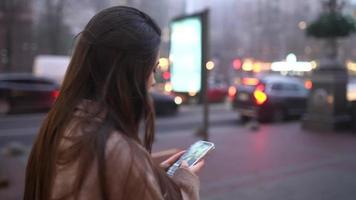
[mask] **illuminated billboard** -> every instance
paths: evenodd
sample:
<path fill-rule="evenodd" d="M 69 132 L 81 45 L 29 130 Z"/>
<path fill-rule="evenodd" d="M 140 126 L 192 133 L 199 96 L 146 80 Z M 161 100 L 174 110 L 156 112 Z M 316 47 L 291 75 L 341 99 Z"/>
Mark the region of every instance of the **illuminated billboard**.
<path fill-rule="evenodd" d="M 199 92 L 202 88 L 202 77 L 203 47 L 203 28 L 202 17 L 199 15 L 195 15 L 193 16 L 180 18 L 172 21 L 170 26 L 171 30 L 170 39 L 170 56 L 169 56 L 171 63 L 170 72 L 171 70 L 171 82 L 173 91 L 178 92 Z"/>

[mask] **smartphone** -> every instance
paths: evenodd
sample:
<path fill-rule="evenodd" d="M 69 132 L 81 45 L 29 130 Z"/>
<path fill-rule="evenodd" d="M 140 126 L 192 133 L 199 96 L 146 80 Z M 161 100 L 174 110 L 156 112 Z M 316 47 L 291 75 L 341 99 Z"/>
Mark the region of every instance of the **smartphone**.
<path fill-rule="evenodd" d="M 183 160 L 187 161 L 188 165 L 188 166 L 192 166 L 196 164 L 198 162 L 209 152 L 215 149 L 215 145 L 213 143 L 200 140 L 202 141 L 198 141 L 189 147 L 187 151 L 168 169 L 167 174 L 172 177 L 177 169 L 179 168 Z"/>

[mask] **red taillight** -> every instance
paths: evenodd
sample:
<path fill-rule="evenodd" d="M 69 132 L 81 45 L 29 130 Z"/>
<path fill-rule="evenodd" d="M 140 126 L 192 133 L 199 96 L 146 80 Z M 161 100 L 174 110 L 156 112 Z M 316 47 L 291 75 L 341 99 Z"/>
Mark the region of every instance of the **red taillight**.
<path fill-rule="evenodd" d="M 54 90 L 52 93 L 52 95 L 53 99 L 57 99 L 59 95 L 59 91 L 58 90 Z"/>
<path fill-rule="evenodd" d="M 242 82 L 244 85 L 254 86 L 258 84 L 259 84 L 259 80 L 256 78 L 244 78 L 243 77 Z"/>
<path fill-rule="evenodd" d="M 256 102 L 257 105 L 261 105 L 265 103 L 266 102 L 268 97 L 267 98 L 267 94 L 264 92 L 265 86 L 262 84 L 258 84 L 260 85 L 257 85 L 253 94 L 254 98 L 255 98 Z"/>
<path fill-rule="evenodd" d="M 264 91 L 265 89 L 265 85 L 264 84 L 260 84 L 256 86 L 255 90 Z"/>
<path fill-rule="evenodd" d="M 237 91 L 235 87 L 234 86 L 230 86 L 228 90 L 228 95 L 231 99 L 236 96 Z"/>
<path fill-rule="evenodd" d="M 266 102 L 267 98 L 267 96 L 263 91 L 255 90 L 254 92 L 254 96 L 256 100 L 256 103 L 259 105 L 261 105 Z"/>
<path fill-rule="evenodd" d="M 163 77 L 165 80 L 169 80 L 171 76 L 170 72 L 167 71 L 163 73 Z"/>
<path fill-rule="evenodd" d="M 240 69 L 242 64 L 240 59 L 236 59 L 233 61 L 233 65 L 234 69 L 239 70 Z"/>
<path fill-rule="evenodd" d="M 311 90 L 313 86 L 313 84 L 311 80 L 306 80 L 308 81 L 305 81 L 304 85 L 306 89 Z"/>

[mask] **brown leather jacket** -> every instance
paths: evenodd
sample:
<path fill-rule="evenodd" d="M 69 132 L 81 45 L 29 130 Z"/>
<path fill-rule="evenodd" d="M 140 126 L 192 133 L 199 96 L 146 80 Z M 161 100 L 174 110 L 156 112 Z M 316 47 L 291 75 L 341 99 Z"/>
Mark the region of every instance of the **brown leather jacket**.
<path fill-rule="evenodd" d="M 106 169 L 108 186 L 107 191 L 108 191 L 110 200 L 119 199 L 123 199 L 122 195 L 129 191 L 124 191 L 127 186 L 131 186 L 139 189 L 142 185 L 142 174 L 146 175 L 146 188 L 140 191 L 152 191 L 144 195 L 146 200 L 164 200 L 164 194 L 162 194 L 152 168 L 152 159 L 149 153 L 138 143 L 134 143 L 139 151 L 134 152 L 130 151 L 129 142 L 130 139 L 123 135 L 119 132 L 115 131 L 110 134 L 106 147 Z M 54 184 L 52 190 L 52 199 L 57 199 L 69 193 L 74 184 L 75 177 L 77 173 L 77 167 L 80 162 L 76 161 L 74 163 L 65 166 L 61 165 L 56 166 Z M 181 192 L 184 200 L 199 200 L 199 178 L 188 170 L 180 168 L 175 174 L 173 179 L 177 185 L 181 188 Z M 89 167 L 89 171 L 80 190 L 78 199 L 83 200 L 96 200 L 101 199 L 97 170 L 97 162 L 93 162 Z M 79 110 L 75 114 L 75 116 L 65 132 L 65 135 L 73 134 L 78 135 L 82 134 L 79 129 L 75 129 L 75 133 L 73 128 L 77 121 L 76 117 L 80 117 L 83 113 L 83 107 L 79 106 Z M 59 149 L 64 150 L 72 145 L 70 140 L 64 139 L 60 145 Z M 131 166 L 127 161 L 133 158 L 138 159 L 140 164 Z M 74 196 L 68 196 L 64 199 L 74 199 Z M 134 193 L 131 199 L 136 199 Z M 126 174 L 130 174 L 128 179 Z"/>

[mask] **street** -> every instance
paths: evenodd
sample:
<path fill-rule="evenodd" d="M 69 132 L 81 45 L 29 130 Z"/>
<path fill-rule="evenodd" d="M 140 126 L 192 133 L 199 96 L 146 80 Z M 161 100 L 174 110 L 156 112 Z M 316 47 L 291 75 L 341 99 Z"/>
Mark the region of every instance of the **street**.
<path fill-rule="evenodd" d="M 206 165 L 201 174 L 201 195 L 203 200 L 283 200 L 300 200 L 304 199 L 323 200 L 354 200 L 356 196 L 356 135 L 350 132 L 324 133 L 309 132 L 302 129 L 298 120 L 275 124 L 262 124 L 258 130 L 252 130 L 247 126 L 223 126 L 210 128 L 211 141 L 215 143 L 216 149 L 206 160 Z M 157 142 L 157 150 L 161 150 L 176 146 L 183 148 L 197 139 L 193 137 L 188 133 L 176 132 L 176 134 L 159 135 Z"/>
<path fill-rule="evenodd" d="M 228 104 L 213 104 L 210 109 L 210 140 L 215 143 L 217 149 L 207 157 L 205 167 L 201 173 L 201 199 L 206 200 L 215 200 L 246 199 L 250 200 L 273 199 L 303 199 L 326 200 L 340 199 L 345 200 L 353 200 L 356 196 L 356 158 L 354 154 L 356 150 L 356 135 L 348 132 L 328 133 L 316 133 L 302 130 L 299 121 L 290 121 L 274 124 L 261 124 L 259 128 L 251 129 L 251 125 L 238 123 L 238 114 L 232 111 Z M 20 200 L 22 195 L 26 158 L 29 148 L 33 141 L 44 114 L 30 114 L 6 117 L 0 120 L 0 141 L 2 153 L 0 157 L 2 171 L 10 180 L 9 187 L 0 189 L 0 199 L 11 200 Z M 187 148 L 190 144 L 199 139 L 194 134 L 202 119 L 201 114 L 201 107 L 193 106 L 182 106 L 179 113 L 175 116 L 157 118 L 157 135 L 153 152 L 174 148 Z M 25 149 L 25 155 L 9 155 L 4 149 L 9 146 Z M 13 145 L 14 141 L 18 145 Z"/>
<path fill-rule="evenodd" d="M 45 113 L 36 113 L 34 114 L 26 114 L 12 115 L 4 117 L 0 117 L 0 148 L 1 148 L 12 142 L 17 142 L 26 145 L 31 145 L 39 129 L 41 123 L 45 117 Z M 187 106 L 182 106 L 177 114 L 172 116 L 159 116 L 156 120 L 156 128 L 157 134 L 168 134 L 176 130 L 192 132 L 199 128 L 202 122 L 202 107 L 189 105 Z M 210 118 L 211 126 L 233 126 L 237 125 L 238 115 L 231 109 L 229 104 L 212 104 L 210 110 L 211 114 Z"/>

